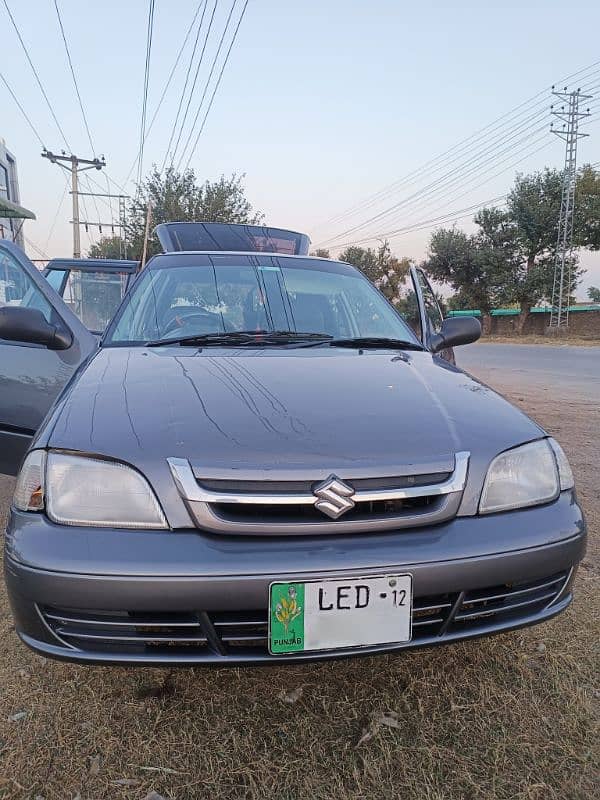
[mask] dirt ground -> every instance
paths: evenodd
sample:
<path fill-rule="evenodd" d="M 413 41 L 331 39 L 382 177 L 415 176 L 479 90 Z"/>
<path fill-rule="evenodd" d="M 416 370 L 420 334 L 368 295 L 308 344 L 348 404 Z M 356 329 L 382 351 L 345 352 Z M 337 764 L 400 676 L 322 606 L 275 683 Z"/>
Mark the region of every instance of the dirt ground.
<path fill-rule="evenodd" d="M 598 479 L 600 415 L 597 402 L 570 402 L 563 396 L 520 389 L 511 398 L 559 438 L 569 455 L 589 524 L 590 546 L 577 578 L 575 603 L 566 613 L 545 625 L 474 642 L 396 656 L 287 668 L 176 671 L 81 667 L 43 660 L 18 643 L 3 590 L 0 596 L 0 798 L 144 800 L 152 791 L 172 800 L 196 798 L 360 799 L 388 797 L 449 800 L 489 798 L 511 800 L 589 800 L 600 797 L 600 496 Z M 6 501 L 12 484 L 0 478 L 0 490 Z M 396 712 L 391 725 L 378 724 L 386 712 Z M 372 735 L 359 744 L 364 730 L 370 727 Z"/>
<path fill-rule="evenodd" d="M 486 336 L 481 339 L 482 343 L 489 343 L 532 344 L 538 344 L 554 346 L 576 346 L 599 347 L 600 341 L 598 338 L 586 338 L 568 335 L 564 336 L 549 336 L 530 334 L 519 336 L 508 336 L 492 335 Z"/>

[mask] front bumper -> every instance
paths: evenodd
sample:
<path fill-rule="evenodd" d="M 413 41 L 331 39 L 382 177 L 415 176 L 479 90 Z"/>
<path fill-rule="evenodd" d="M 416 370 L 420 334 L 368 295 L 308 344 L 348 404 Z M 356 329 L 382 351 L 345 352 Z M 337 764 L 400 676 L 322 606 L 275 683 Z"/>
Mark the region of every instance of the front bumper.
<path fill-rule="evenodd" d="M 207 535 L 197 531 L 149 532 L 67 528 L 51 524 L 44 516 L 12 512 L 7 535 L 5 574 L 17 631 L 26 644 L 47 656 L 80 662 L 147 665 L 198 664 L 230 665 L 300 661 L 367 654 L 440 644 L 499 632 L 545 621 L 569 606 L 575 568 L 585 553 L 585 524 L 573 493 L 566 492 L 554 503 L 542 507 L 484 517 L 462 517 L 430 529 L 349 536 L 270 538 Z M 411 572 L 414 590 L 413 640 L 407 643 L 339 651 L 270 656 L 265 642 L 269 583 L 278 579 L 295 581 Z"/>

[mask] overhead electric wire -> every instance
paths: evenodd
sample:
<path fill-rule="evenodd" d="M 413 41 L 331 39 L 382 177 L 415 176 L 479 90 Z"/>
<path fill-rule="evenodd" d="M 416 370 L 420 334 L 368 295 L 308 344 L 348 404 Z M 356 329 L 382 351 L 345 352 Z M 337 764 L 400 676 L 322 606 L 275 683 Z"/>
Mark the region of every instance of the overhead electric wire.
<path fill-rule="evenodd" d="M 238 34 L 249 0 L 245 0 L 240 17 L 239 18 L 230 44 L 228 49 L 216 83 L 201 125 L 189 155 L 186 164 L 187 168 L 195 152 L 199 140 L 204 128 L 218 89 L 220 84 L 232 50 Z M 184 154 L 187 147 L 187 143 L 184 149 Z"/>
<path fill-rule="evenodd" d="M 445 181 L 436 187 L 435 191 L 430 191 L 422 197 L 417 197 L 417 205 L 412 205 L 409 214 L 414 214 L 415 210 L 423 210 L 431 205 L 431 201 L 436 202 L 450 195 L 455 201 L 467 195 L 482 184 L 468 188 L 459 195 L 455 195 L 456 187 L 464 186 L 464 179 L 470 175 L 476 180 L 480 175 L 485 174 L 499 164 L 504 163 L 531 146 L 540 143 L 545 139 L 549 129 L 545 125 L 538 128 L 531 134 L 515 143 L 515 145 L 526 144 L 515 152 L 514 145 L 498 152 L 494 157 L 483 162 L 483 167 L 487 162 L 490 166 L 486 169 L 482 170 L 474 166 L 464 174 L 460 174 L 449 181 Z M 543 135 L 530 142 L 532 137 L 543 131 Z M 498 161 L 498 156 L 510 152 L 507 157 Z M 445 203 L 434 210 L 442 209 L 449 204 Z M 431 195 L 428 200 L 422 201 L 427 194 Z M 548 139 L 548 144 L 553 140 Z M 440 195 L 440 189 L 444 190 Z"/>
<path fill-rule="evenodd" d="M 145 66 L 142 107 L 140 127 L 138 169 L 137 191 L 139 192 L 143 171 L 143 162 L 146 126 L 147 101 L 148 95 L 150 65 L 152 45 L 154 16 L 155 0 L 149 0 L 148 11 Z"/>
<path fill-rule="evenodd" d="M 548 87 L 512 109 L 434 158 L 413 170 L 402 178 L 366 198 L 359 203 L 332 217 L 326 219 L 315 227 L 320 228 L 327 224 L 331 224 L 339 221 L 347 216 L 351 216 L 375 204 L 386 197 L 396 192 L 403 184 L 416 177 L 423 172 L 431 172 L 435 165 L 446 160 L 471 147 L 476 142 L 489 136 L 490 128 L 495 130 L 501 127 L 500 123 L 508 118 L 516 118 L 531 111 L 531 107 L 517 114 L 524 106 L 528 106 L 540 97 L 549 93 L 551 87 Z M 600 59 L 592 64 L 568 75 L 559 82 L 563 83 L 577 76 L 582 76 L 584 80 L 592 77 L 581 73 L 588 73 L 600 65 Z M 537 102 L 537 106 L 543 105 L 547 100 Z"/>
<path fill-rule="evenodd" d="M 185 97 L 198 44 L 209 0 L 205 0 L 201 18 L 198 27 L 187 69 L 183 88 L 180 95 L 177 111 L 175 116 L 161 168 L 161 172 L 163 171 L 169 158 L 174 137 L 179 122 L 179 118 Z M 216 9 L 218 0 L 215 0 L 208 27 L 204 39 L 202 51 L 203 56 L 210 32 Z"/>
<path fill-rule="evenodd" d="M 65 32 L 58 4 L 58 0 L 54 0 L 54 4 L 68 61 L 73 82 L 79 105 L 93 156 L 95 156 L 95 150 L 87 118 L 78 85 L 72 60 Z"/>
<path fill-rule="evenodd" d="M 362 229 L 390 215 L 417 199 L 437 193 L 448 184 L 448 180 L 452 178 L 451 184 L 462 181 L 466 175 L 470 174 L 481 165 L 494 160 L 501 155 L 545 129 L 549 129 L 548 123 L 536 128 L 538 120 L 521 131 L 517 131 L 501 144 L 512 141 L 516 137 L 522 137 L 512 144 L 497 151 L 496 145 L 479 153 L 443 175 L 392 206 L 374 215 L 368 219 L 340 233 L 321 241 L 321 245 L 335 242 L 336 239 L 342 238 Z M 491 149 L 496 151 L 486 158 Z M 530 134 L 526 132 L 536 127 Z"/>
<path fill-rule="evenodd" d="M 29 54 L 28 49 L 23 39 L 6 0 L 3 0 L 4 5 L 28 62 L 32 70 L 38 85 L 57 127 L 68 150 L 72 150 L 52 106 L 36 69 Z"/>
<path fill-rule="evenodd" d="M 43 140 L 24 109 L 19 100 L 6 79 L 4 75 L 0 71 L 0 78 L 6 87 L 12 98 L 21 112 L 31 130 L 43 149 L 46 149 Z"/>
<path fill-rule="evenodd" d="M 206 6 L 207 0 L 200 0 L 196 8 L 196 10 L 185 36 L 162 92 L 154 113 L 145 133 L 144 140 L 146 140 L 153 126 L 167 93 L 188 41 L 190 35 L 192 31 L 199 13 L 203 5 Z M 124 181 L 125 185 L 128 181 L 138 162 L 139 152 L 132 164 L 128 173 Z"/>
<path fill-rule="evenodd" d="M 215 0 L 211 17 L 205 37 L 202 49 L 195 72 L 191 88 L 188 97 L 185 110 L 179 129 L 177 140 L 171 154 L 170 164 L 172 167 L 176 157 L 192 100 L 206 49 L 216 10 L 219 0 Z M 225 26 L 226 32 L 231 16 L 231 10 Z M 218 54 L 221 44 L 220 42 L 219 47 Z"/>
<path fill-rule="evenodd" d="M 390 231 L 380 232 L 375 235 L 335 245 L 336 249 L 339 249 L 369 241 L 378 240 L 388 238 L 392 239 L 400 235 L 419 229 L 420 222 L 413 223 L 413 225 Z M 529 158 L 545 149 L 553 143 L 551 138 L 543 144 L 532 151 L 527 152 L 524 156 L 510 164 L 478 184 L 457 197 L 457 199 L 468 194 L 521 163 Z M 435 225 L 425 225 L 422 227 L 432 227 Z M 532 144 L 539 143 L 539 139 Z"/>

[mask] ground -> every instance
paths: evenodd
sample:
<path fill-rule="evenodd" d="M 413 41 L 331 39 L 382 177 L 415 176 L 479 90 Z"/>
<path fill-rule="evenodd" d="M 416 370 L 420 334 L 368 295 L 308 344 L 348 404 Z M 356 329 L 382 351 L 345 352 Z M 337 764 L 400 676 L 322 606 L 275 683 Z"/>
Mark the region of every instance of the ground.
<path fill-rule="evenodd" d="M 245 670 L 150 670 L 82 667 L 43 660 L 21 646 L 14 633 L 4 591 L 0 597 L 0 798 L 59 800 L 144 799 L 152 790 L 171 800 L 198 798 L 359 799 L 392 797 L 426 800 L 592 800 L 600 795 L 600 754 L 598 724 L 600 717 L 600 497 L 598 485 L 600 415 L 596 380 L 600 374 L 600 347 L 593 351 L 590 362 L 578 359 L 578 348 L 563 348 L 549 360 L 537 347 L 526 364 L 500 344 L 471 346 L 456 352 L 459 363 L 506 394 L 560 440 L 571 459 L 590 530 L 590 546 L 577 578 L 575 603 L 565 614 L 544 625 L 493 638 L 424 651 L 325 664 Z M 0 478 L 0 503 L 5 513 L 13 481 Z"/>

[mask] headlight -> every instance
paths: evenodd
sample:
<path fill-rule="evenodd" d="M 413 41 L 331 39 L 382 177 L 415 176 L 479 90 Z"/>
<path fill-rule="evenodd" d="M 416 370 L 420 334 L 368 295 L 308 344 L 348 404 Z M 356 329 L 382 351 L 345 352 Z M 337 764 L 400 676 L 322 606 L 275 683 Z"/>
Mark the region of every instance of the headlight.
<path fill-rule="evenodd" d="M 44 508 L 44 479 L 46 452 L 42 450 L 34 450 L 28 454 L 24 461 L 19 473 L 13 498 L 13 504 L 19 511 L 38 511 Z"/>
<path fill-rule="evenodd" d="M 549 440 L 544 439 L 527 444 L 502 453 L 493 460 L 488 470 L 480 501 L 480 514 L 489 513 L 536 505 L 553 500 L 558 496 L 560 490 L 559 471 L 554 449 Z"/>
<path fill-rule="evenodd" d="M 128 528 L 143 528 L 162 529 L 168 527 L 165 517 L 153 492 L 145 478 L 135 470 L 121 463 L 60 453 L 48 452 L 46 458 L 45 480 L 43 486 L 48 517 L 55 522 L 70 525 Z"/>
<path fill-rule="evenodd" d="M 568 460 L 562 448 L 558 442 L 552 438 L 549 438 L 548 441 L 553 450 L 557 463 L 559 475 L 561 492 L 562 491 L 574 488 L 574 477 Z"/>

